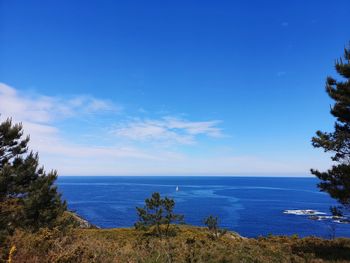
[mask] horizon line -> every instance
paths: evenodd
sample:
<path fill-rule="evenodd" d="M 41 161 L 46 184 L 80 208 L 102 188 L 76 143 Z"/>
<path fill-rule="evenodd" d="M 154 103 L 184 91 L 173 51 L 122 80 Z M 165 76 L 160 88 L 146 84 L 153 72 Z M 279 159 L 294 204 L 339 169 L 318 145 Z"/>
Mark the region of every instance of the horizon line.
<path fill-rule="evenodd" d="M 65 174 L 63 175 L 58 175 L 58 177 L 262 177 L 269 178 L 267 177 L 274 178 L 316 178 L 315 176 L 302 174 L 287 174 L 283 175 L 279 174 L 274 175 L 268 174 L 244 174 L 246 175 L 229 174 L 225 175 L 225 174 L 216 175 L 212 174 L 187 174 L 189 175 L 183 174 L 141 174 L 119 175 L 80 175 L 82 174 L 70 175 Z"/>

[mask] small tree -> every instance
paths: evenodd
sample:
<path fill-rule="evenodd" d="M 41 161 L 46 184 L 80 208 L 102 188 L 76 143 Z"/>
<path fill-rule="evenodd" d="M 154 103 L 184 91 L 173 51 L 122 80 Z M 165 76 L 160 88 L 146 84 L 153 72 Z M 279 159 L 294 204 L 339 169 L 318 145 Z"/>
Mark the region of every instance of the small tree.
<path fill-rule="evenodd" d="M 335 154 L 330 158 L 336 163 L 332 168 L 325 172 L 321 172 L 317 170 L 311 169 L 311 173 L 318 177 L 321 181 L 318 185 L 321 191 L 327 192 L 330 196 L 338 201 L 343 206 L 339 208 L 333 208 L 332 213 L 340 215 L 344 209 L 350 211 L 350 47 L 344 49 L 344 59 L 341 58 L 335 62 L 335 68 L 337 72 L 342 78 L 342 80 L 336 80 L 332 77 L 328 77 L 326 83 L 326 91 L 330 97 L 334 100 L 334 104 L 331 108 L 331 113 L 336 119 L 334 130 L 332 133 L 317 131 L 316 136 L 312 138 L 312 145 L 317 148 L 322 148 L 326 152 L 330 152 Z"/>
<path fill-rule="evenodd" d="M 209 217 L 205 218 L 204 223 L 208 228 L 208 230 L 215 234 L 215 236 L 217 236 L 218 230 L 218 217 L 215 217 L 211 215 Z"/>
<path fill-rule="evenodd" d="M 10 233 L 15 227 L 21 227 L 35 231 L 42 227 L 52 227 L 57 219 L 66 209 L 66 203 L 61 201 L 61 196 L 58 192 L 54 183 L 57 177 L 56 171 L 53 171 L 47 174 L 42 167 L 39 167 L 39 158 L 37 153 L 28 152 L 28 148 L 29 136 L 23 138 L 23 130 L 21 124 L 12 124 L 11 119 L 8 119 L 0 124 L 0 232 L 2 235 Z"/>
<path fill-rule="evenodd" d="M 169 235 L 169 228 L 172 223 L 182 223 L 184 216 L 174 213 L 175 201 L 167 197 L 161 198 L 159 193 L 156 192 L 152 194 L 151 198 L 147 198 L 145 201 L 145 205 L 143 208 L 137 207 L 136 208 L 139 219 L 140 220 L 134 224 L 137 229 L 147 229 L 150 227 L 155 226 L 157 234 L 160 238 L 162 236 L 163 232 L 166 237 Z M 162 225 L 164 225 L 166 229 L 162 230 Z"/>
<path fill-rule="evenodd" d="M 205 224 L 212 235 L 213 238 L 215 239 L 226 233 L 226 230 L 220 229 L 218 225 L 218 217 L 215 217 L 211 215 L 210 216 L 204 219 L 204 224 Z"/>

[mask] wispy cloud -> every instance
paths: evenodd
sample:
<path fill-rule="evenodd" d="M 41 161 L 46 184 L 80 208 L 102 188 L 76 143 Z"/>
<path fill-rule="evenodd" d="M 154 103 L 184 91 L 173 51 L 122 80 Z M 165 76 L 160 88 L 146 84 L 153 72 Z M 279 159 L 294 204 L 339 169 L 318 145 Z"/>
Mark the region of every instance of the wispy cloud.
<path fill-rule="evenodd" d="M 110 127 L 115 121 L 113 116 L 120 117 L 120 107 L 109 101 L 85 95 L 72 96 L 67 98 L 60 97 L 46 96 L 39 94 L 22 92 L 1 82 L 0 87 L 0 121 L 8 117 L 12 118 L 14 122 L 22 122 L 25 133 L 31 135 L 30 149 L 40 152 L 41 159 L 48 169 L 55 168 L 67 174 L 91 174 L 91 171 L 107 174 L 113 173 L 117 174 L 124 173 L 128 174 L 126 167 L 135 173 L 135 164 L 140 174 L 151 163 L 161 163 L 167 160 L 178 160 L 183 158 L 183 153 L 175 152 L 164 149 L 151 150 L 142 148 L 135 143 L 127 144 L 120 142 L 121 137 L 136 140 L 145 140 L 154 139 L 158 141 L 170 141 L 176 144 L 192 144 L 195 140 L 195 136 L 202 134 L 208 136 L 217 137 L 221 135 L 221 130 L 216 127 L 218 121 L 200 122 L 193 122 L 175 118 L 165 117 L 158 120 L 153 120 L 126 122 L 121 122 L 109 142 L 102 143 L 106 137 L 110 137 Z M 62 135 L 67 133 L 65 129 L 67 123 L 70 125 L 92 114 L 103 114 L 109 116 L 110 123 L 105 123 L 103 128 L 93 132 L 94 126 L 89 128 L 90 122 L 83 122 L 84 127 L 79 127 L 79 130 L 89 130 L 93 134 L 79 133 L 73 130 L 68 138 Z M 78 139 L 84 136 L 93 138 L 85 143 L 78 143 Z M 97 119 L 101 115 L 96 115 L 93 119 Z"/>
<path fill-rule="evenodd" d="M 39 151 L 46 160 L 52 158 L 49 162 L 51 168 L 55 167 L 51 161 L 56 158 L 60 159 L 81 158 L 101 156 L 101 158 L 136 158 L 151 159 L 155 157 L 148 154 L 141 150 L 130 147 L 113 146 L 109 145 L 105 146 L 97 146 L 93 144 L 85 145 L 80 145 L 73 141 L 64 138 L 61 131 L 56 124 L 56 120 L 74 119 L 85 118 L 87 114 L 110 113 L 118 113 L 120 108 L 109 101 L 95 98 L 91 96 L 81 95 L 69 98 L 53 97 L 38 95 L 23 95 L 17 90 L 5 84 L 0 83 L 0 119 L 3 120 L 8 117 L 12 118 L 14 122 L 19 122 L 23 123 L 25 133 L 31 135 L 31 140 L 30 147 L 36 151 Z M 83 137 L 83 134 L 78 135 Z"/>
<path fill-rule="evenodd" d="M 85 95 L 76 96 L 69 98 L 54 97 L 39 95 L 38 94 L 24 95 L 20 93 L 15 89 L 5 84 L 0 83 L 0 113 L 5 116 L 9 116 L 22 121 L 28 121 L 38 123 L 50 123 L 58 119 L 70 118 L 79 115 L 110 111 L 116 112 L 120 111 L 120 107 L 117 106 L 108 101 L 95 98 L 91 96 Z"/>
<path fill-rule="evenodd" d="M 132 118 L 123 111 L 121 115 L 120 107 L 107 100 L 85 95 L 72 96 L 68 98 L 47 96 L 39 94 L 30 94 L 0 83 L 0 121 L 11 116 L 15 122 L 23 122 L 25 133 L 31 135 L 30 147 L 35 151 L 39 151 L 42 163 L 48 169 L 58 169 L 60 174 L 71 175 L 123 175 L 146 174 L 154 175 L 179 174 L 219 174 L 279 173 L 284 172 L 299 173 L 308 171 L 309 167 L 322 167 L 322 165 L 310 159 L 290 161 L 290 158 L 275 160 L 269 158 L 235 154 L 226 150 L 213 153 L 213 148 L 201 141 L 200 136 L 215 138 L 219 141 L 224 137 L 219 120 L 199 121 L 167 116 L 156 119 L 152 118 L 146 119 Z M 144 142 L 150 142 L 158 145 L 167 144 L 176 145 L 180 147 L 145 147 Z M 102 126 L 94 124 L 99 118 L 108 116 Z M 206 150 L 196 154 L 191 151 L 185 151 L 190 147 L 195 150 L 199 147 Z M 84 122 L 87 116 L 91 117 L 92 122 Z M 78 140 L 83 137 L 90 138 L 84 141 Z"/>
<path fill-rule="evenodd" d="M 197 135 L 203 135 L 211 137 L 222 137 L 223 135 L 221 129 L 216 126 L 221 122 L 217 121 L 208 121 L 202 122 L 185 120 L 172 117 L 164 117 L 158 120 L 134 120 L 119 125 L 112 133 L 118 136 L 118 137 L 125 138 L 136 141 L 163 142 L 170 144 L 191 144 L 195 143 Z"/>

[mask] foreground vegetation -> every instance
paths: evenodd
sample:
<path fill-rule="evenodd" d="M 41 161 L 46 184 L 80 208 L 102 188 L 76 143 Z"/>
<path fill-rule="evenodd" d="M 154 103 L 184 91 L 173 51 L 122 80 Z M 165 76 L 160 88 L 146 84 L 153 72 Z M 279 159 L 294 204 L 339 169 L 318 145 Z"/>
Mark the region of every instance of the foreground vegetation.
<path fill-rule="evenodd" d="M 249 239 L 241 237 L 234 233 L 228 232 L 215 240 L 207 229 L 182 225 L 177 227 L 176 235 L 166 238 L 159 238 L 152 229 L 145 231 L 140 231 L 133 228 L 115 229 L 85 229 L 73 228 L 63 232 L 56 229 L 49 230 L 44 228 L 34 234 L 19 229 L 9 238 L 6 249 L 2 250 L 3 263 L 10 258 L 11 262 L 77 262 L 194 262 L 350 262 L 350 239 L 343 239 L 327 240 L 311 237 L 300 239 L 296 237 L 263 237 L 256 239 Z"/>

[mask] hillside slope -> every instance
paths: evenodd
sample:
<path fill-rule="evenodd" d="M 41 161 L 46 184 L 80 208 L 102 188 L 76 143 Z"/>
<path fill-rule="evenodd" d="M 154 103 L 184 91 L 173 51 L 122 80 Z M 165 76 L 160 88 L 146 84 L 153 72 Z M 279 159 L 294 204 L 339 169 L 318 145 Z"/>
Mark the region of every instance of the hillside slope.
<path fill-rule="evenodd" d="M 14 234 L 8 242 L 7 255 L 1 255 L 7 261 L 9 252 L 12 247 L 11 262 L 26 262 L 101 262 L 105 263 L 110 262 L 350 262 L 350 239 L 325 240 L 311 237 L 302 239 L 295 237 L 272 237 L 253 239 L 244 238 L 234 233 L 229 232 L 215 240 L 205 228 L 186 226 L 179 226 L 176 235 L 168 238 L 159 238 L 148 232 L 138 231 L 132 228 L 108 229 L 71 229 L 66 232 L 44 229 L 35 234 L 19 231 Z"/>

